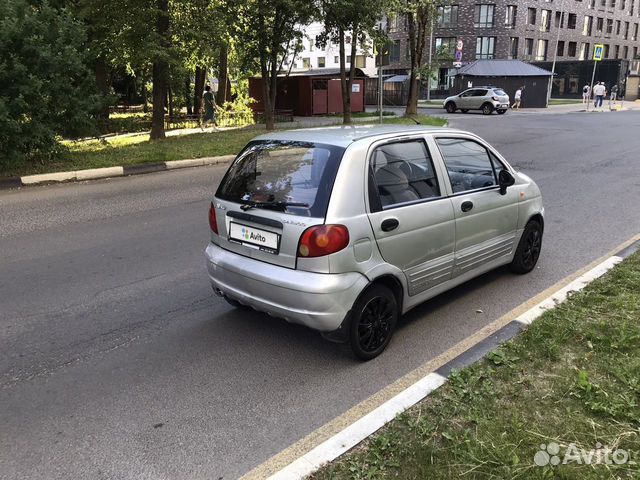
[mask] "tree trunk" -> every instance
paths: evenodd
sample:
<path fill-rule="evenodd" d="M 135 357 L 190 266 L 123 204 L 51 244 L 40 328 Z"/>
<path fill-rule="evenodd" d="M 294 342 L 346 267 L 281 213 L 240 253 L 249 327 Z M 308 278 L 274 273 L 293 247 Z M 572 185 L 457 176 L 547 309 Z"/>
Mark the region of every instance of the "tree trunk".
<path fill-rule="evenodd" d="M 222 106 L 228 99 L 227 91 L 228 79 L 228 47 L 225 41 L 220 47 L 219 56 L 218 85 L 218 89 L 216 101 L 217 105 Z"/>
<path fill-rule="evenodd" d="M 101 57 L 97 57 L 94 68 L 95 80 L 98 91 L 102 96 L 101 107 L 97 117 L 102 120 L 107 120 L 109 117 L 109 104 L 107 100 L 107 97 L 109 93 L 108 70 L 105 60 Z"/>
<path fill-rule="evenodd" d="M 150 139 L 152 140 L 165 138 L 164 117 L 165 100 L 168 88 L 168 74 L 169 66 L 167 60 L 161 55 L 154 60 L 153 67 L 153 105 L 152 126 L 150 135 Z M 168 48 L 169 18 L 168 0 L 157 0 L 158 13 L 157 22 L 157 32 L 160 39 L 160 46 L 165 49 Z"/>
<path fill-rule="evenodd" d="M 141 94 L 143 99 L 143 111 L 144 113 L 148 113 L 149 108 L 148 103 L 148 94 L 147 85 L 146 74 L 143 80 L 142 86 L 142 90 Z"/>
<path fill-rule="evenodd" d="M 207 69 L 205 67 L 197 66 L 195 70 L 194 98 L 193 110 L 195 115 L 200 115 L 202 107 L 202 97 L 205 85 L 206 77 L 206 73 Z"/>
<path fill-rule="evenodd" d="M 187 75 L 184 81 L 184 93 L 186 101 L 187 116 L 188 115 L 192 115 L 193 113 L 193 107 L 190 101 L 189 101 L 191 94 L 191 84 L 189 75 Z"/>

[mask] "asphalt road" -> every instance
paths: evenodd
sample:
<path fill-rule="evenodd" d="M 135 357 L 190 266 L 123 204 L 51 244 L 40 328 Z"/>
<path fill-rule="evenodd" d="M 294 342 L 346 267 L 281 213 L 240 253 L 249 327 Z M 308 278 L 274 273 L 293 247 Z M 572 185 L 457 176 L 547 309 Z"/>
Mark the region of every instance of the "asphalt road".
<path fill-rule="evenodd" d="M 420 306 L 405 317 L 386 353 L 368 364 L 354 361 L 345 347 L 323 341 L 317 333 L 258 313 L 236 311 L 210 293 L 202 252 L 208 240 L 207 206 L 223 168 L 207 167 L 134 177 L 0 192 L 0 476 L 4 479 L 196 479 L 228 479 L 237 477 L 542 290 L 640 232 L 640 112 L 619 112 L 603 114 L 524 115 L 452 115 L 452 125 L 477 132 L 500 150 L 518 168 L 535 178 L 543 192 L 547 215 L 543 252 L 538 268 L 527 276 L 515 276 L 502 269 L 488 274 Z"/>

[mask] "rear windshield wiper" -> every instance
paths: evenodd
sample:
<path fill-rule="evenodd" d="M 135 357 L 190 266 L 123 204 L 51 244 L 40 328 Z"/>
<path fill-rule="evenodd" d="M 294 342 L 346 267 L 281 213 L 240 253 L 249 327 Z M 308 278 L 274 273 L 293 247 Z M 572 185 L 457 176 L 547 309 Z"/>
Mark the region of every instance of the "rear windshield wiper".
<path fill-rule="evenodd" d="M 274 201 L 266 202 L 243 201 L 243 204 L 240 206 L 241 210 L 246 211 L 253 208 L 267 208 L 280 209 L 284 210 L 288 207 L 300 207 L 309 208 L 309 204 L 301 202 Z"/>

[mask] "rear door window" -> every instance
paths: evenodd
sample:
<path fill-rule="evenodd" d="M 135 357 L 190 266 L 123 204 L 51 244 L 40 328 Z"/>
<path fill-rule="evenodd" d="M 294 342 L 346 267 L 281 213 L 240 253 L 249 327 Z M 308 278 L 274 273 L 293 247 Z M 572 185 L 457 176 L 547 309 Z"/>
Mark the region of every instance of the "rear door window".
<path fill-rule="evenodd" d="M 383 209 L 406 203 L 432 198 L 441 197 L 440 189 L 430 155 L 424 141 L 417 140 L 387 144 L 376 148 L 373 153 L 370 164 L 372 178 L 376 188 L 369 191 L 378 197 L 370 202 L 373 210 Z"/>
<path fill-rule="evenodd" d="M 276 209 L 290 214 L 315 217 L 325 217 L 329 199 L 339 165 L 345 149 L 337 146 L 307 142 L 287 141 L 256 141 L 249 144 L 233 163 L 221 183 L 216 194 L 217 198 L 242 204 L 256 204 L 260 208 Z"/>

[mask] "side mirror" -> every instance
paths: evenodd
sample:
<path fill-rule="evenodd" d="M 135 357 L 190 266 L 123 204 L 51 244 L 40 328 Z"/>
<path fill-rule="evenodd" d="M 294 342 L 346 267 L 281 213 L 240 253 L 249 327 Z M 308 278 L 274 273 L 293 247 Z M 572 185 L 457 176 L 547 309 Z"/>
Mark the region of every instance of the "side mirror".
<path fill-rule="evenodd" d="M 498 181 L 500 189 L 499 191 L 501 195 L 505 195 L 508 187 L 514 185 L 515 179 L 511 173 L 507 170 L 504 169 L 499 172 Z"/>

